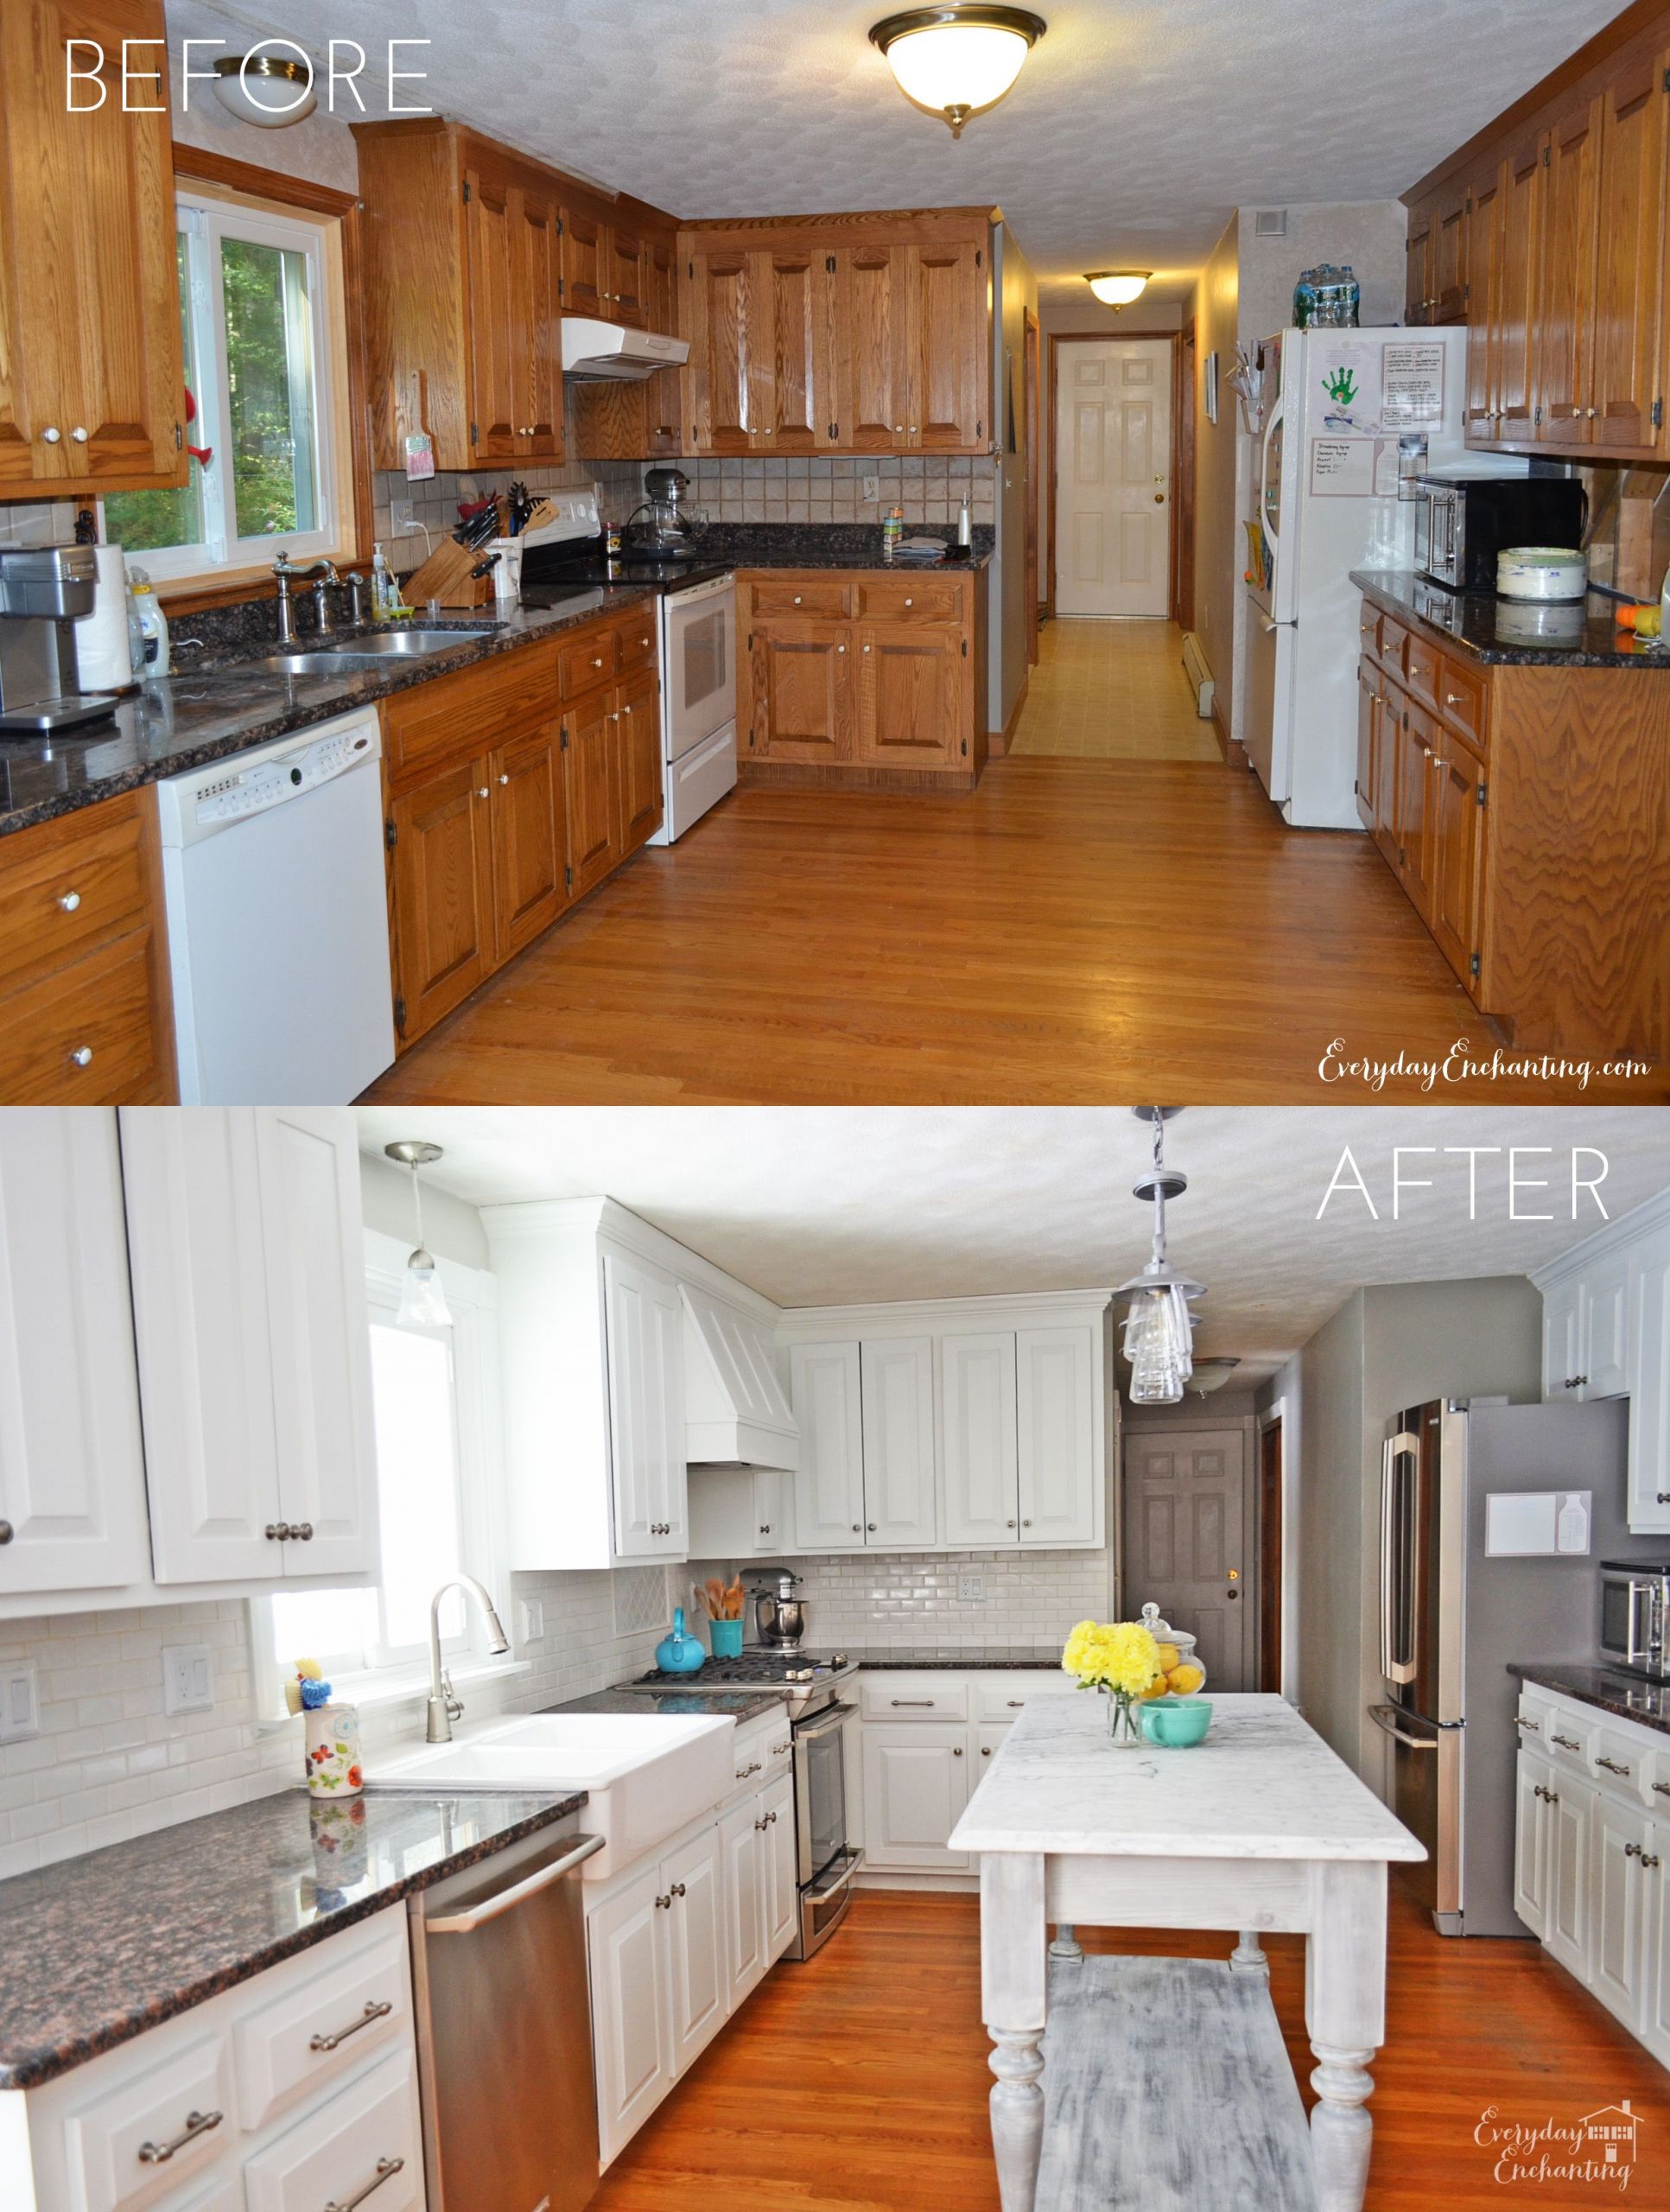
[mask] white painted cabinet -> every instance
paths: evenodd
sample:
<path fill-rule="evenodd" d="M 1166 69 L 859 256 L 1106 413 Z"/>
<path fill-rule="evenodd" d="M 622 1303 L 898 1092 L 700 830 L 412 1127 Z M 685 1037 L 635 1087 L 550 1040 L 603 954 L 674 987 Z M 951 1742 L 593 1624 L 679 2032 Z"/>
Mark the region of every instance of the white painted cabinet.
<path fill-rule="evenodd" d="M 664 2097 L 675 2078 L 670 1947 L 664 1932 L 664 1904 L 660 1866 L 654 1865 L 587 1916 L 595 2077 L 601 2154 L 605 2164 L 614 2157 Z"/>
<path fill-rule="evenodd" d="M 1650 1823 L 1641 1808 L 1622 1803 L 1605 1792 L 1597 1792 L 1592 1804 L 1590 1837 L 1591 1913 L 1592 1990 L 1633 2033 L 1640 2031 L 1643 1988 L 1648 1962 L 1645 1928 L 1652 1892 L 1639 1861 L 1649 1852 Z"/>
<path fill-rule="evenodd" d="M 711 2039 L 731 2010 L 727 1999 L 727 1911 L 718 1832 L 709 1828 L 662 1863 L 669 1966 L 672 2062 L 675 2075 L 682 2073 Z"/>
<path fill-rule="evenodd" d="M 740 1562 L 777 1555 L 793 1541 L 794 1531 L 785 1515 L 792 1510 L 785 1499 L 793 1478 L 773 1467 L 693 1465 L 689 1477 L 689 1557 Z"/>
<path fill-rule="evenodd" d="M 1546 1878 L 1547 1896 L 1545 1939 L 1553 1955 L 1582 1980 L 1590 1980 L 1593 1916 L 1591 1892 L 1591 1867 L 1594 1791 L 1566 1772 L 1555 1772 L 1546 1802 L 1550 1812 Z"/>
<path fill-rule="evenodd" d="M 1017 1336 L 1019 1492 L 1022 1542 L 1089 1546 L 1099 1541 L 1099 1465 L 1095 1436 L 1095 1333 L 1089 1325 L 1023 1329 Z"/>
<path fill-rule="evenodd" d="M 864 1845 L 867 1866 L 878 1870 L 966 1872 L 968 1855 L 948 1851 L 947 1840 L 965 1808 L 970 1791 L 969 1731 L 964 1724 L 908 1723 L 865 1725 L 861 1732 Z"/>
<path fill-rule="evenodd" d="M 1546 1761 L 1522 1750 L 1516 1761 L 1516 1813 L 1514 1906 L 1515 1913 L 1540 1939 L 1546 1935 L 1546 1879 L 1549 1819 L 1546 1794 L 1553 1785 L 1553 1770 Z"/>
<path fill-rule="evenodd" d="M 149 1579 L 143 1455 L 115 1115 L 105 1109 L 15 1109 L 0 1115 L 0 1596 L 112 1587 Z"/>
<path fill-rule="evenodd" d="M 687 1557 L 688 1516 L 682 1370 L 683 1319 L 676 1281 L 629 1255 L 610 1250 L 604 1255 L 605 1320 L 616 1548 L 622 1557 Z"/>
<path fill-rule="evenodd" d="M 1017 1543 L 1019 1535 L 1019 1469 L 1016 1402 L 1016 1343 L 1014 1332 L 949 1334 L 941 1342 L 941 1424 L 945 1481 L 945 1535 L 949 1543 L 987 1548 Z"/>
<path fill-rule="evenodd" d="M 1628 1395 L 1633 1367 L 1630 1356 L 1630 1253 L 1626 1248 L 1607 1255 L 1584 1274 L 1582 1286 L 1578 1370 L 1583 1378 L 1581 1395 L 1588 1399 L 1603 1399 Z"/>
<path fill-rule="evenodd" d="M 1631 1389 L 1627 1516 L 1632 1530 L 1642 1533 L 1670 1529 L 1670 1225 L 1636 1244 L 1631 1255 L 1630 1300 L 1633 1353 L 1637 1365 Z"/>
<path fill-rule="evenodd" d="M 759 1803 L 766 1825 L 761 1870 L 766 1956 L 770 1963 L 783 1956 L 796 1937 L 798 1916 L 797 1857 L 792 1777 L 785 1776 L 761 1794 Z"/>
<path fill-rule="evenodd" d="M 937 1541 L 932 1338 L 923 1336 L 860 1343 L 866 1540 L 871 1545 L 896 1550 L 932 1545 Z"/>
<path fill-rule="evenodd" d="M 791 1357 L 792 1402 L 799 1431 L 800 1465 L 795 1480 L 797 1547 L 802 1550 L 829 1552 L 862 1548 L 865 1541 L 865 1506 L 860 1347 L 855 1342 L 795 1344 Z"/>
<path fill-rule="evenodd" d="M 378 1550 L 376 1468 L 357 1132 L 345 1109 L 124 1109 L 120 1128 L 156 1580 L 170 1584 L 374 1572 Z"/>
<path fill-rule="evenodd" d="M 760 1800 L 756 1796 L 733 1809 L 718 1826 L 718 1845 L 727 1906 L 727 1970 L 728 1993 L 727 2011 L 733 2011 L 759 1981 L 767 1968 L 764 1881 L 765 1822 Z"/>
<path fill-rule="evenodd" d="M 1575 1278 L 1544 1293 L 1543 1337 L 1543 1394 L 1545 1400 L 1582 1396 L 1581 1345 L 1580 1347 L 1581 1287 Z"/>

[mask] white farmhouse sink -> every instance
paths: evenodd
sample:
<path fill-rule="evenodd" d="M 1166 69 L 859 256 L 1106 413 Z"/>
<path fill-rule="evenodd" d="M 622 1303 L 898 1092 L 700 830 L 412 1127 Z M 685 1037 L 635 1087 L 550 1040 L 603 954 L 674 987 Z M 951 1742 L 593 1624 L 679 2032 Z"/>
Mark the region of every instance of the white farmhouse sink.
<path fill-rule="evenodd" d="M 373 1785 L 416 1789 L 587 1790 L 589 1798 L 581 1817 L 586 1832 L 604 1836 L 605 1848 L 583 1863 L 587 1879 L 607 1879 L 723 1799 L 734 1785 L 733 1719 L 645 1714 L 534 1715 L 492 1724 L 447 1745 L 430 1746 L 379 1768 Z"/>

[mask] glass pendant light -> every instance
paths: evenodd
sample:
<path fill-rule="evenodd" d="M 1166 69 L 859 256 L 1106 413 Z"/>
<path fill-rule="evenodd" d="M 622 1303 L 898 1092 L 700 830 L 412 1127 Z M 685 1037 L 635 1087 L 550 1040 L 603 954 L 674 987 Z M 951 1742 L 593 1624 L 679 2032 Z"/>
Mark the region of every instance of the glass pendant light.
<path fill-rule="evenodd" d="M 1134 1109 L 1138 1118 L 1152 1122 L 1152 1168 L 1133 1185 L 1133 1195 L 1153 1205 L 1152 1255 L 1140 1274 L 1119 1287 L 1116 1295 L 1132 1297 L 1123 1324 L 1122 1355 L 1133 1368 L 1128 1395 L 1134 1404 L 1179 1404 L 1193 1371 L 1191 1300 L 1205 1294 L 1204 1287 L 1181 1275 L 1167 1262 L 1165 1246 L 1165 1203 L 1187 1189 L 1187 1177 L 1163 1165 L 1164 1122 L 1178 1110 L 1149 1106 Z"/>
<path fill-rule="evenodd" d="M 416 1244 L 409 1256 L 397 1321 L 401 1327 L 449 1327 L 453 1321 L 443 1292 L 435 1260 L 423 1245 L 418 1167 L 434 1163 L 442 1157 L 442 1147 L 426 1141 L 403 1141 L 385 1145 L 385 1154 L 411 1170 Z"/>
<path fill-rule="evenodd" d="M 890 16 L 873 26 L 867 36 L 886 58 L 902 92 L 915 104 L 943 118 L 956 139 L 971 114 L 997 104 L 1013 86 L 1032 48 L 1047 29 L 1044 20 L 1030 11 L 1006 5 L 955 4 L 917 9 Z"/>

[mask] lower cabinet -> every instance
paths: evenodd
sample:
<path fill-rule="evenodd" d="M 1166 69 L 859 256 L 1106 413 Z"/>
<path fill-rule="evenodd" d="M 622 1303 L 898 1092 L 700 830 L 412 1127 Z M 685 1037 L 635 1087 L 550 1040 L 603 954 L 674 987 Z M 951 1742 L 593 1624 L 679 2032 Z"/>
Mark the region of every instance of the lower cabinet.
<path fill-rule="evenodd" d="M 946 1841 L 967 1804 L 971 1789 L 968 1730 L 965 1725 L 866 1725 L 861 1734 L 866 1865 L 873 1869 L 944 1872 L 968 1871 L 968 1855 L 949 1851 Z"/>

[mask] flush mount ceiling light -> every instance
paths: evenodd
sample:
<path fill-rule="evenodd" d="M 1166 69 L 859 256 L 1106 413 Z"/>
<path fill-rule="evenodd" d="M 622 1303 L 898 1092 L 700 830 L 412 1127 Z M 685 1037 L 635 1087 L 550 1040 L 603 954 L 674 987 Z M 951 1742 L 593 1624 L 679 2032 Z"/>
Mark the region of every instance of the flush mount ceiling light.
<path fill-rule="evenodd" d="M 423 1245 L 418 1168 L 441 1160 L 443 1148 L 427 1141 L 403 1141 L 384 1145 L 385 1154 L 411 1171 L 415 1216 L 416 1245 L 408 1260 L 397 1325 L 410 1327 L 448 1327 L 452 1323 L 435 1259 Z"/>
<path fill-rule="evenodd" d="M 1152 1168 L 1133 1185 L 1133 1194 L 1154 1208 L 1151 1257 L 1140 1274 L 1119 1287 L 1115 1296 L 1132 1295 L 1124 1325 L 1123 1357 L 1131 1363 L 1130 1398 L 1136 1404 L 1179 1404 L 1193 1372 L 1191 1300 L 1205 1295 L 1204 1287 L 1181 1276 L 1166 1261 L 1165 1204 L 1187 1189 L 1187 1177 L 1163 1165 L 1164 1122 L 1180 1109 L 1154 1106 L 1133 1109 L 1137 1117 L 1152 1127 Z"/>
<path fill-rule="evenodd" d="M 1187 1386 L 1191 1393 L 1203 1397 L 1223 1385 L 1238 1369 L 1241 1361 L 1233 1357 L 1204 1358 L 1195 1363 Z"/>
<path fill-rule="evenodd" d="M 1045 21 L 1028 10 L 1003 5 L 956 4 L 916 9 L 890 16 L 872 27 L 868 37 L 886 58 L 903 93 L 916 105 L 943 117 L 956 139 L 971 114 L 996 105 L 1013 86 L 1032 46 L 1045 34 Z"/>
<path fill-rule="evenodd" d="M 1133 303 L 1140 296 L 1152 276 L 1153 271 L 1126 270 L 1086 273 L 1085 280 L 1099 301 L 1116 309 Z"/>
<path fill-rule="evenodd" d="M 214 64 L 216 96 L 227 111 L 239 120 L 264 129 L 282 128 L 298 123 L 315 111 L 316 99 L 312 63 L 300 48 L 295 60 L 255 49 L 241 56 L 221 57 Z M 288 40 L 270 42 L 289 46 Z"/>

